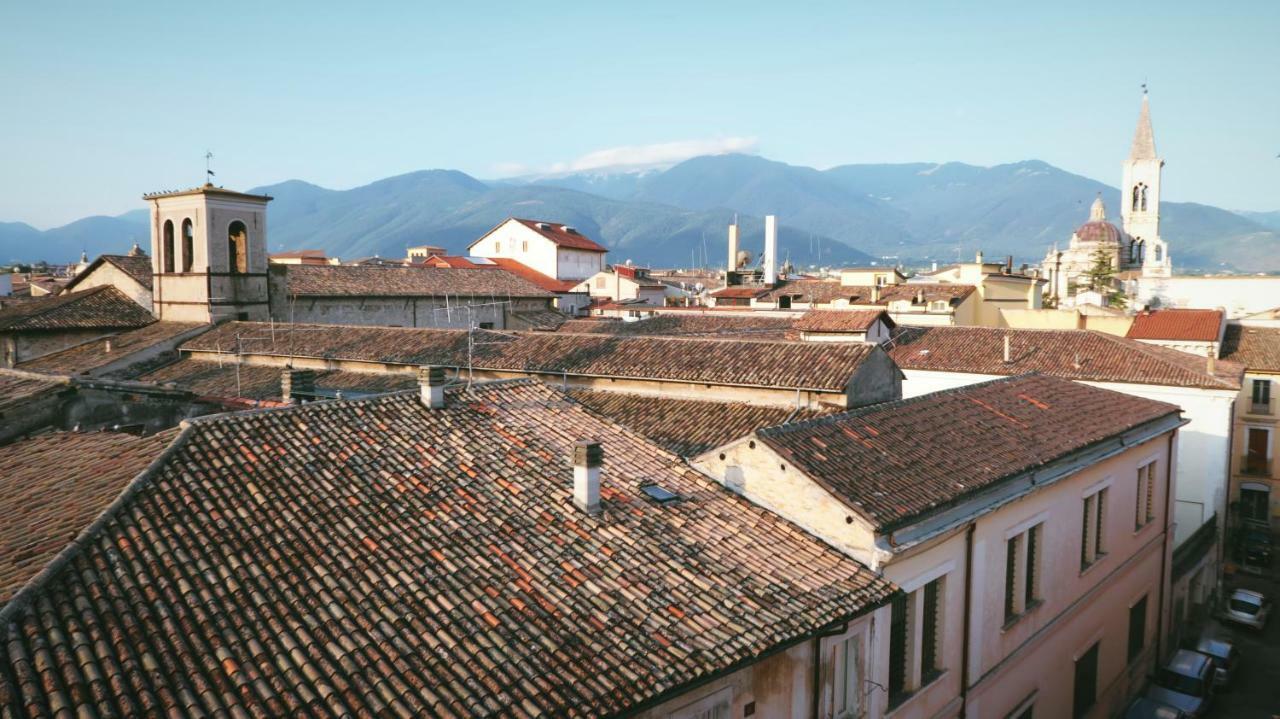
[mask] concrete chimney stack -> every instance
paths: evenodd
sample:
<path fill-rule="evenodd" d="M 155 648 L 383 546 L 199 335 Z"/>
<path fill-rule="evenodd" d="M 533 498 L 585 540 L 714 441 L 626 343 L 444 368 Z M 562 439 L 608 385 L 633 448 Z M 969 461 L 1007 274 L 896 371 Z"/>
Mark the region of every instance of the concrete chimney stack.
<path fill-rule="evenodd" d="M 737 270 L 737 257 L 739 249 L 739 228 L 736 217 L 734 222 L 728 226 L 728 263 L 727 268 L 730 272 Z"/>
<path fill-rule="evenodd" d="M 881 289 L 879 285 L 873 285 L 871 288 L 871 299 L 870 297 L 872 303 L 879 303 L 881 296 Z"/>
<path fill-rule="evenodd" d="M 444 389 L 447 382 L 444 368 L 439 366 L 426 366 L 418 368 L 418 377 L 421 401 L 424 406 L 431 409 L 441 409 L 445 407 L 445 398 Z"/>
<path fill-rule="evenodd" d="M 1010 336 L 1006 334 L 1003 339 L 1003 360 L 1005 364 L 1009 364 L 1011 361 L 1011 341 Z"/>
<path fill-rule="evenodd" d="M 765 239 L 763 264 L 764 272 L 763 280 L 766 285 L 772 286 L 777 281 L 777 224 L 775 215 L 765 215 Z"/>
<path fill-rule="evenodd" d="M 585 513 L 594 515 L 600 513 L 600 476 L 603 459 L 603 448 L 599 442 L 592 440 L 579 440 L 573 444 L 573 475 L 574 483 L 573 500 L 576 507 Z"/>
<path fill-rule="evenodd" d="M 298 404 L 303 397 L 313 397 L 315 389 L 315 371 L 311 370 L 287 368 L 281 375 L 281 394 L 283 401 L 292 404 Z"/>

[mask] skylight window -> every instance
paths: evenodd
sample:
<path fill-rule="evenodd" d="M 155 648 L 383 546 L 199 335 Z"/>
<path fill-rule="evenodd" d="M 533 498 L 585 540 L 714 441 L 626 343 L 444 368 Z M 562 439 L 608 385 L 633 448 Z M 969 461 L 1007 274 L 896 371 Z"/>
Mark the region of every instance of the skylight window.
<path fill-rule="evenodd" d="M 656 484 L 647 484 L 640 487 L 641 491 L 654 501 L 660 504 L 667 504 L 675 501 L 679 499 L 679 495 L 667 489 Z"/>

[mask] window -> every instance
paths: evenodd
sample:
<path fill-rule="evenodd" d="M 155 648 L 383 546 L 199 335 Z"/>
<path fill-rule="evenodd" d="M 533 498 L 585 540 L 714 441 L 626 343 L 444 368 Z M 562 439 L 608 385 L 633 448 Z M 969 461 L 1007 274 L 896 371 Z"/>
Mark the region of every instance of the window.
<path fill-rule="evenodd" d="M 1264 476 L 1268 474 L 1268 459 L 1270 440 L 1270 431 L 1266 428 L 1248 427 L 1246 437 L 1246 450 L 1243 473 L 1247 474 Z"/>
<path fill-rule="evenodd" d="M 1250 482 L 1242 484 L 1240 494 L 1240 510 L 1242 518 L 1260 521 L 1268 521 L 1269 515 L 1269 500 L 1270 488 L 1267 484 Z"/>
<path fill-rule="evenodd" d="M 482 330 L 491 330 L 495 327 L 493 322 L 479 322 L 478 328 Z"/>
<path fill-rule="evenodd" d="M 182 225 L 181 231 L 182 245 L 182 272 L 191 272 L 193 266 L 194 244 L 193 227 L 191 219 L 184 219 Z"/>
<path fill-rule="evenodd" d="M 1144 185 L 1142 185 L 1140 195 L 1140 210 L 1145 212 L 1148 208 L 1147 199 L 1148 192 L 1148 188 Z"/>
<path fill-rule="evenodd" d="M 836 717 L 858 717 L 862 711 L 862 682 L 863 668 L 862 649 L 863 635 L 857 634 L 838 643 L 834 648 L 833 664 L 835 673 L 834 706 Z"/>
<path fill-rule="evenodd" d="M 891 606 L 889 699 L 891 707 L 898 704 L 941 673 L 943 611 L 945 604 L 945 576 L 933 580 L 905 596 L 896 597 Z"/>
<path fill-rule="evenodd" d="M 732 689 L 726 687 L 706 697 L 695 701 L 676 710 L 670 714 L 671 719 L 729 719 L 731 712 Z"/>
<path fill-rule="evenodd" d="M 1081 570 L 1090 566 L 1105 554 L 1104 536 L 1105 532 L 1105 513 L 1108 490 L 1104 488 L 1083 499 L 1082 526 L 1081 562 Z"/>
<path fill-rule="evenodd" d="M 1147 598 L 1145 595 L 1129 609 L 1128 645 L 1127 662 L 1132 663 L 1142 652 L 1145 646 L 1146 636 L 1146 620 Z"/>
<path fill-rule="evenodd" d="M 501 251 L 501 241 L 499 240 L 495 240 L 494 247 L 495 254 L 496 253 L 500 253 Z"/>
<path fill-rule="evenodd" d="M 1269 408 L 1271 391 L 1271 380 L 1265 379 L 1253 379 L 1251 397 L 1254 411 L 1265 411 Z"/>
<path fill-rule="evenodd" d="M 1132 190 L 1131 209 L 1132 211 L 1136 211 L 1139 209 L 1140 185 L 1135 185 Z"/>
<path fill-rule="evenodd" d="M 1076 660 L 1074 674 L 1073 709 L 1072 716 L 1078 719 L 1086 715 L 1096 702 L 1097 678 L 1098 643 L 1094 643 L 1081 657 Z"/>
<path fill-rule="evenodd" d="M 1043 524 L 1037 524 L 1007 539 L 1006 544 L 1005 611 L 1005 624 L 1012 621 L 1034 605 L 1039 598 L 1039 558 L 1042 528 Z"/>
<path fill-rule="evenodd" d="M 171 220 L 166 220 L 163 226 L 163 236 L 161 252 L 162 256 L 162 263 L 163 272 L 167 273 L 171 273 L 175 271 L 174 253 L 174 227 Z"/>
<path fill-rule="evenodd" d="M 1139 468 L 1137 474 L 1137 498 L 1135 506 L 1135 531 L 1141 529 L 1154 519 L 1154 505 L 1156 462 L 1153 461 Z"/>
<path fill-rule="evenodd" d="M 946 312 L 949 308 L 947 301 L 932 301 L 929 306 L 931 312 Z"/>
<path fill-rule="evenodd" d="M 522 244 L 522 252 L 528 252 L 528 241 L 523 239 Z"/>
<path fill-rule="evenodd" d="M 248 273 L 248 235 L 246 226 L 242 221 L 236 220 L 229 225 L 228 232 L 228 271 L 232 273 Z"/>
<path fill-rule="evenodd" d="M 601 276 L 596 278 L 595 284 L 597 289 L 602 289 L 606 288 L 607 284 L 607 277 Z"/>

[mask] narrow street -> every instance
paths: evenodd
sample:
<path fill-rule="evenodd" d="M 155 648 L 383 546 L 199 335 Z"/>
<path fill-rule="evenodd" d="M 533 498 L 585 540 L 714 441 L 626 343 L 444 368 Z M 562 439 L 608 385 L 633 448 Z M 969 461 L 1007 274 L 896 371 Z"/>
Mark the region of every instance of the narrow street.
<path fill-rule="evenodd" d="M 1280 715 L 1280 621 L 1273 613 L 1264 633 L 1260 633 L 1241 626 L 1217 622 L 1217 631 L 1234 641 L 1241 655 L 1241 665 L 1231 687 L 1218 695 L 1216 707 L 1211 715 L 1225 719 L 1272 719 Z M 1247 588 L 1263 592 L 1273 604 L 1280 598 L 1280 582 L 1276 578 L 1276 569 L 1274 565 L 1266 578 L 1239 574 L 1227 580 L 1227 595 L 1233 588 Z"/>

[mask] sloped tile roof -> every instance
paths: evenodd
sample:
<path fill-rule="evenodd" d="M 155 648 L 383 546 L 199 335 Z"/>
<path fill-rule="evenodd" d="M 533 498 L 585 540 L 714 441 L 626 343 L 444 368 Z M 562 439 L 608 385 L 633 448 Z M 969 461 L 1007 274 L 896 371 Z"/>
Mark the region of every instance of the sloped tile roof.
<path fill-rule="evenodd" d="M 0 368 L 0 426 L 5 424 L 7 419 L 28 409 L 31 400 L 48 392 L 55 392 L 70 386 L 65 379 L 44 376 L 27 372 Z"/>
<path fill-rule="evenodd" d="M 710 296 L 717 299 L 724 298 L 730 298 L 749 299 L 763 296 L 769 292 L 769 288 L 761 287 L 751 287 L 733 286 L 718 289 L 710 292 Z"/>
<path fill-rule="evenodd" d="M 676 399 L 608 391 L 578 389 L 569 391 L 570 396 L 590 409 L 638 432 L 670 452 L 685 457 L 691 457 L 746 435 L 760 428 L 808 419 L 837 411 L 835 407 L 824 409 L 801 409 L 754 405 L 743 402 L 730 402 Z"/>
<path fill-rule="evenodd" d="M 42 569 L 103 511 L 176 435 L 176 430 L 141 438 L 121 433 L 100 432 L 90 433 L 57 432 L 39 435 L 31 439 L 0 447 L 0 556 L 0 607 Z M 0 711 L 6 706 L 0 700 Z"/>
<path fill-rule="evenodd" d="M 515 275 L 500 269 L 475 269 L 424 267 L 342 266 L 310 265 L 277 265 L 286 273 L 288 294 L 300 296 L 437 296 L 448 295 L 503 298 L 512 297 L 551 297 L 550 293 Z"/>
<path fill-rule="evenodd" d="M 793 322 L 793 318 L 756 315 L 734 316 L 679 314 L 663 314 L 632 322 L 612 320 L 586 319 L 570 320 L 561 325 L 559 332 L 574 334 L 597 334 L 631 336 L 661 335 L 670 336 L 730 336 L 736 338 L 785 339 Z"/>
<path fill-rule="evenodd" d="M 65 286 L 64 291 L 68 291 L 74 289 L 82 279 L 88 276 L 98 267 L 105 263 L 111 264 L 150 291 L 152 288 L 153 282 L 151 258 L 145 255 L 110 255 L 104 254 L 95 259 L 84 271 L 80 273 Z"/>
<path fill-rule="evenodd" d="M 217 398 L 240 398 L 256 400 L 281 400 L 281 379 L 284 368 L 258 365 L 240 365 L 188 358 L 139 375 L 136 380 L 158 384 L 170 383 L 204 397 Z M 416 375 L 406 373 L 372 373 L 341 371 L 316 371 L 315 383 L 318 388 L 366 393 L 383 393 L 417 387 Z"/>
<path fill-rule="evenodd" d="M 549 292 L 558 294 L 571 292 L 582 281 L 574 280 L 558 280 L 535 270 L 514 259 L 513 258 L 486 258 L 492 263 L 491 267 L 496 267 L 511 273 Z"/>
<path fill-rule="evenodd" d="M 414 393 L 225 415 L 193 421 L 133 490 L 62 564 L 12 599 L 0 614 L 0 709 L 13 714 L 298 716 L 607 716 L 680 693 L 698 682 L 866 611 L 890 599 L 895 587 L 804 531 L 708 481 L 659 448 L 534 381 L 516 381 L 448 392 L 447 409 L 424 409 Z M 602 513 L 590 517 L 572 505 L 570 450 L 584 436 L 603 445 Z M 639 489 L 652 481 L 681 497 L 659 505 Z"/>
<path fill-rule="evenodd" d="M 1223 312 L 1219 310 L 1187 309 L 1159 309 L 1138 312 L 1135 316 L 1126 336 L 1131 339 L 1197 341 L 1214 342 L 1219 339 L 1223 321 Z"/>
<path fill-rule="evenodd" d="M 607 252 L 608 249 L 574 230 L 569 226 L 562 224 L 529 219 L 511 218 L 560 246 L 576 249 L 600 252 Z"/>
<path fill-rule="evenodd" d="M 103 286 L 85 290 L 19 303 L 0 311 L 0 331 L 64 330 L 73 329 L 111 329 L 141 327 L 156 321 L 154 317 L 114 287 Z"/>
<path fill-rule="evenodd" d="M 793 329 L 800 331 L 837 333 L 842 332 L 867 332 L 877 320 L 882 320 L 890 329 L 896 325 L 883 310 L 810 310 L 793 323 Z"/>
<path fill-rule="evenodd" d="M 897 401 L 758 431 L 758 437 L 795 466 L 881 529 L 896 526 L 946 507 L 958 499 L 983 490 L 1001 481 L 1136 427 L 1179 412 L 1174 405 L 1041 375 L 1023 375 Z"/>
<path fill-rule="evenodd" d="M 509 313 L 514 329 L 522 330 L 553 331 L 560 327 L 564 322 L 568 320 L 568 316 L 556 310 L 542 310 L 538 311 L 520 311 Z"/>
<path fill-rule="evenodd" d="M 1253 327 L 1231 324 L 1227 326 L 1221 349 L 1221 356 L 1225 360 L 1241 364 L 1250 371 L 1273 372 L 1280 372 L 1280 328 Z"/>
<path fill-rule="evenodd" d="M 948 326 L 944 327 L 898 327 L 888 351 L 901 369 L 999 375 L 1012 375 L 1033 372 L 1075 380 L 1238 390 L 1242 384 L 1243 365 L 1219 360 L 1211 373 L 1208 369 L 1207 360 L 1178 350 L 1143 343 L 1092 330 L 1043 330 Z M 1011 362 L 1003 361 L 1004 337 L 1010 338 Z"/>
<path fill-rule="evenodd" d="M 88 342 L 25 362 L 19 363 L 18 368 L 36 372 L 70 375 L 90 371 L 175 337 L 203 326 L 198 323 L 187 323 L 159 321 L 144 327 L 115 334 Z M 107 352 L 107 341 L 112 348 Z"/>
<path fill-rule="evenodd" d="M 515 334 L 490 332 L 474 345 L 471 360 L 475 369 L 669 380 L 682 382 L 843 391 L 858 366 L 873 352 L 870 346 L 854 343 L 837 345 L 717 338 L 634 337 L 548 333 Z M 229 322 L 182 345 L 183 350 L 232 353 L 239 347 L 248 354 L 326 358 L 413 365 L 468 366 L 467 335 L 465 330 L 420 329 L 325 325 L 269 325 L 265 323 Z"/>

